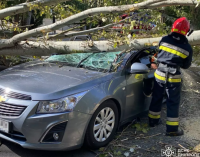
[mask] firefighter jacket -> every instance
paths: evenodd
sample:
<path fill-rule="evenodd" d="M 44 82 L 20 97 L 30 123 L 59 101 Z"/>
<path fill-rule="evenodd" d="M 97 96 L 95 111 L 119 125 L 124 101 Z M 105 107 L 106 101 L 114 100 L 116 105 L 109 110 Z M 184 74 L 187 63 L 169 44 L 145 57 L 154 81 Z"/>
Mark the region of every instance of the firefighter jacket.
<path fill-rule="evenodd" d="M 159 44 L 159 52 L 157 58 L 158 62 L 161 63 L 179 67 L 186 69 L 190 67 L 192 60 L 192 55 L 193 53 L 192 48 L 188 42 L 187 38 L 183 35 L 176 33 L 173 32 L 167 36 L 163 37 Z"/>
<path fill-rule="evenodd" d="M 161 83 L 166 82 L 166 72 L 169 73 L 168 81 L 171 82 L 181 82 L 180 75 L 180 68 L 186 69 L 190 67 L 192 60 L 192 55 L 193 53 L 192 48 L 188 42 L 187 38 L 183 35 L 173 32 L 170 34 L 162 38 L 159 44 L 159 50 L 157 58 L 158 64 L 159 62 L 158 68 L 155 73 L 156 80 L 160 80 Z"/>

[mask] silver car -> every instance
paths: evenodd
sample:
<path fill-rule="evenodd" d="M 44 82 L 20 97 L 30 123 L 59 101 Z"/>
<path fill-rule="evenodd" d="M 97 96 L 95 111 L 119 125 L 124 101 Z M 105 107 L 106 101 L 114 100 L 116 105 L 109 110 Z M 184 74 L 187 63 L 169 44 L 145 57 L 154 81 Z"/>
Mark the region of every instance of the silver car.
<path fill-rule="evenodd" d="M 0 142 L 9 141 L 20 145 L 25 148 L 43 150 L 68 150 L 80 148 L 84 144 L 93 149 L 104 146 L 110 142 L 115 134 L 117 129 L 124 124 L 145 113 L 148 109 L 151 98 L 144 95 L 150 95 L 154 71 L 150 69 L 150 58 L 156 51 L 151 48 L 147 48 L 142 50 L 127 52 L 116 52 L 78 53 L 63 55 L 54 55 L 43 61 L 36 61 L 26 63 L 12 67 L 0 72 Z"/>

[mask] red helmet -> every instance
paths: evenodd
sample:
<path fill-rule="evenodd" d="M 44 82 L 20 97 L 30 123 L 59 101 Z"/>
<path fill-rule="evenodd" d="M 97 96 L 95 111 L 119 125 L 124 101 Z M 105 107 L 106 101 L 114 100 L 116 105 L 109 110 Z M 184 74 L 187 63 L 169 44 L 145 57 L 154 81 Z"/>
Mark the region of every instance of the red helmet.
<path fill-rule="evenodd" d="M 182 17 L 178 19 L 174 22 L 174 23 L 172 27 L 172 28 L 171 32 L 175 32 L 180 34 L 185 35 L 189 32 L 190 28 L 190 24 L 186 17 Z"/>

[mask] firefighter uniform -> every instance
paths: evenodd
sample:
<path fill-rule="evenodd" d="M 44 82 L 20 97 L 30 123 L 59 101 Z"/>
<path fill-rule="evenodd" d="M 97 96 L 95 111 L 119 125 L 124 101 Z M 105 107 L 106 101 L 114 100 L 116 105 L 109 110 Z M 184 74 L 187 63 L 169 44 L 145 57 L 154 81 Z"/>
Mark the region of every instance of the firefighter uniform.
<path fill-rule="evenodd" d="M 179 120 L 179 105 L 180 101 L 181 83 L 181 75 L 180 68 L 186 69 L 190 67 L 192 59 L 192 55 L 193 51 L 185 36 L 187 32 L 182 31 L 182 33 L 178 33 L 179 29 L 172 30 L 172 33 L 167 36 L 163 37 L 159 44 L 159 50 L 157 58 L 158 63 L 158 67 L 155 73 L 155 77 L 152 101 L 150 105 L 149 112 L 148 117 L 149 115 L 149 122 L 150 126 L 154 126 L 160 123 L 160 119 L 161 109 L 164 93 L 166 92 L 167 96 L 167 109 L 166 134 L 171 133 L 178 132 Z"/>

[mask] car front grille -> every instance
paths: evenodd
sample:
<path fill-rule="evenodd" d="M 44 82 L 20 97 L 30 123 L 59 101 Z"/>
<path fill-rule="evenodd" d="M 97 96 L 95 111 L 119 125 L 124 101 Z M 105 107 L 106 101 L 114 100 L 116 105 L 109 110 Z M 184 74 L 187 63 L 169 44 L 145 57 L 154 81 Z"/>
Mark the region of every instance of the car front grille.
<path fill-rule="evenodd" d="M 27 100 L 31 100 L 31 96 L 29 95 L 19 93 L 10 91 L 7 93 L 6 94 L 6 90 L 1 88 L 0 89 L 0 95 L 2 96 L 6 95 L 8 97 L 18 99 Z"/>
<path fill-rule="evenodd" d="M 19 105 L 21 106 L 5 103 L 0 103 L 0 118 L 1 116 L 8 117 L 17 117 L 21 115 L 26 108 L 26 106 L 23 106 Z"/>

